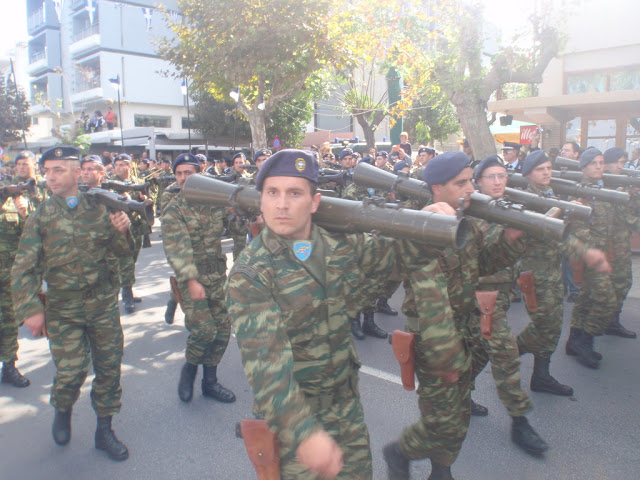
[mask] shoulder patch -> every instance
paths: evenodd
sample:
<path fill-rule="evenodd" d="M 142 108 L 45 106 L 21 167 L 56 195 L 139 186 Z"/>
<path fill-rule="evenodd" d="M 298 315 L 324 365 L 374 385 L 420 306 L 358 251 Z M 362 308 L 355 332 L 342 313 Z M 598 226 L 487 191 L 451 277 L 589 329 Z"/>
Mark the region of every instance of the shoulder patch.
<path fill-rule="evenodd" d="M 251 279 L 255 278 L 258 274 L 257 270 L 250 266 L 241 264 L 235 264 L 230 271 L 229 276 L 230 276 L 236 273 L 240 273 Z"/>

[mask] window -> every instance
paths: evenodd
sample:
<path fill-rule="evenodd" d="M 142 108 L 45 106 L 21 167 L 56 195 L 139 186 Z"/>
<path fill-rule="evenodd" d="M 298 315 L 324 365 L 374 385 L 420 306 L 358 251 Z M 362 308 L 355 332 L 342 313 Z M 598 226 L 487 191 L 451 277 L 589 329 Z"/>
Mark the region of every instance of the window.
<path fill-rule="evenodd" d="M 171 117 L 167 116 L 159 116 L 139 114 L 134 114 L 134 125 L 137 127 L 148 127 L 167 128 L 171 128 Z"/>
<path fill-rule="evenodd" d="M 188 128 L 194 129 L 194 120 L 186 117 L 182 117 L 181 128 L 184 129 L 190 129 Z"/>
<path fill-rule="evenodd" d="M 610 119 L 606 120 L 589 120 L 587 128 L 588 129 L 587 144 L 588 147 L 595 147 L 603 152 L 610 148 L 615 147 L 616 123 L 616 119 Z"/>
<path fill-rule="evenodd" d="M 566 142 L 570 142 L 574 141 L 580 145 L 581 129 L 581 117 L 576 117 L 566 123 L 565 139 Z"/>
<path fill-rule="evenodd" d="M 640 68 L 619 72 L 615 72 L 611 74 L 611 84 L 610 89 L 611 91 L 624 90 L 640 90 Z"/>
<path fill-rule="evenodd" d="M 584 74 L 576 74 L 568 75 L 567 80 L 567 94 L 578 94 L 599 92 L 603 92 L 607 90 L 607 78 L 605 73 L 588 73 Z"/>

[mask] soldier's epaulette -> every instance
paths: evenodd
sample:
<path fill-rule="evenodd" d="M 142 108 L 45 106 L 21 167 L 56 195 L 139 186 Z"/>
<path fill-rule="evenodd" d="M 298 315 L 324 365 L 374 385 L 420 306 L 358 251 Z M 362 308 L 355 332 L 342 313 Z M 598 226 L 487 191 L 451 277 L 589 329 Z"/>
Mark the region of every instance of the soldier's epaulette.
<path fill-rule="evenodd" d="M 258 274 L 258 271 L 252 267 L 248 265 L 240 264 L 235 264 L 230 271 L 229 276 L 231 276 L 236 273 L 240 273 L 251 279 L 255 278 Z"/>

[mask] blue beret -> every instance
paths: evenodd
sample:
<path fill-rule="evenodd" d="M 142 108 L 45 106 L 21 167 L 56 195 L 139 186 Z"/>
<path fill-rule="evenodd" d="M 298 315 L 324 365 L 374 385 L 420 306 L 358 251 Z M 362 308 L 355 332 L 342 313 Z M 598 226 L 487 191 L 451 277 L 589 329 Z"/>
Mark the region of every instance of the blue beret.
<path fill-rule="evenodd" d="M 263 164 L 256 177 L 256 189 L 260 191 L 264 181 L 267 177 L 276 176 L 298 177 L 305 178 L 313 182 L 317 182 L 319 167 L 317 160 L 312 152 L 294 149 L 285 149 L 277 152 L 266 160 Z"/>
<path fill-rule="evenodd" d="M 381 156 L 385 158 L 388 158 L 388 152 L 384 151 L 379 151 L 376 153 L 376 157 L 379 156 Z"/>
<path fill-rule="evenodd" d="M 588 148 L 581 153 L 579 157 L 579 162 L 581 170 L 584 168 L 590 163 L 598 156 L 602 156 L 603 155 L 601 151 L 595 148 Z"/>
<path fill-rule="evenodd" d="M 393 168 L 393 173 L 397 174 L 398 172 L 404 168 L 409 167 L 408 163 L 404 161 L 400 161 L 396 163 Z"/>
<path fill-rule="evenodd" d="M 418 149 L 418 154 L 425 152 L 429 154 L 430 155 L 435 155 L 435 150 L 431 148 L 427 147 L 422 147 Z"/>
<path fill-rule="evenodd" d="M 131 162 L 132 160 L 131 156 L 127 154 L 123 153 L 118 155 L 113 159 L 114 163 L 117 161 Z"/>
<path fill-rule="evenodd" d="M 169 158 L 165 157 L 163 157 L 160 162 L 161 163 L 170 163 L 171 165 L 171 160 Z"/>
<path fill-rule="evenodd" d="M 482 174 L 484 170 L 490 167 L 498 166 L 502 167 L 506 169 L 503 159 L 497 155 L 492 155 L 487 157 L 483 160 L 475 167 L 474 172 L 473 178 L 477 181 L 477 180 Z"/>
<path fill-rule="evenodd" d="M 607 149 L 603 154 L 605 164 L 614 163 L 618 162 L 622 157 L 626 157 L 626 153 L 623 149 L 616 147 Z"/>
<path fill-rule="evenodd" d="M 522 145 L 518 143 L 505 141 L 503 144 L 503 150 L 518 150 L 520 149 Z"/>
<path fill-rule="evenodd" d="M 22 151 L 15 157 L 15 161 L 16 163 L 19 159 L 28 158 L 36 160 L 35 159 L 35 155 L 32 151 L 26 150 Z"/>
<path fill-rule="evenodd" d="M 533 169 L 542 164 L 551 161 L 551 160 L 546 154 L 544 150 L 535 150 L 527 155 L 523 164 L 521 175 L 525 176 L 529 175 Z"/>
<path fill-rule="evenodd" d="M 349 155 L 353 156 L 353 150 L 350 148 L 346 148 L 342 150 L 339 155 L 339 160 L 342 160 L 345 156 L 349 156 Z"/>
<path fill-rule="evenodd" d="M 202 163 L 206 163 L 207 161 L 207 157 L 203 154 L 196 154 L 195 156 L 201 164 Z"/>
<path fill-rule="evenodd" d="M 243 158 L 241 159 L 246 160 L 246 156 L 242 152 L 238 152 L 240 153 L 236 153 L 232 158 L 232 161 L 235 161 L 236 158 Z"/>
<path fill-rule="evenodd" d="M 103 165 L 102 159 L 100 156 L 96 155 L 88 155 L 84 157 L 83 158 L 80 163 L 81 166 L 88 162 L 95 163 L 102 165 Z"/>
<path fill-rule="evenodd" d="M 359 163 L 366 163 L 370 165 L 374 165 L 374 159 L 370 156 L 366 156 L 362 158 Z"/>
<path fill-rule="evenodd" d="M 261 149 L 257 151 L 256 150 L 254 157 L 254 163 L 256 162 L 259 157 L 263 156 L 267 156 L 267 157 L 271 156 L 271 151 L 267 149 Z"/>
<path fill-rule="evenodd" d="M 179 155 L 173 163 L 172 168 L 173 173 L 175 174 L 176 168 L 181 165 L 191 165 L 195 166 L 198 172 L 200 168 L 200 163 L 198 159 L 195 155 L 188 153 L 183 154 Z"/>
<path fill-rule="evenodd" d="M 65 159 L 78 160 L 80 156 L 80 149 L 72 146 L 59 146 L 46 150 L 42 155 L 39 161 L 40 165 L 43 165 L 46 160 L 58 160 Z"/>
<path fill-rule="evenodd" d="M 448 151 L 441 154 L 431 160 L 424 169 L 423 174 L 423 180 L 430 185 L 441 185 L 447 182 L 461 173 L 464 169 L 469 167 L 469 157 L 463 152 Z"/>

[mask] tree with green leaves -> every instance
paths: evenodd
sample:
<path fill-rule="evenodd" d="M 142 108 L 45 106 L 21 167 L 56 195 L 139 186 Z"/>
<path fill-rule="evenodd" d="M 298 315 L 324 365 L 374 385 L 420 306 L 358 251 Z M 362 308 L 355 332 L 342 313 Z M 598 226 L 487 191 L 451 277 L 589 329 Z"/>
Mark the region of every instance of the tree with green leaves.
<path fill-rule="evenodd" d="M 176 38 L 163 40 L 159 48 L 161 55 L 175 66 L 178 75 L 190 78 L 192 89 L 228 101 L 230 93 L 238 89 L 238 110 L 248 121 L 251 128 L 253 145 L 257 148 L 267 147 L 266 119 L 278 105 L 295 97 L 304 87 L 310 76 L 323 66 L 333 62 L 340 56 L 341 44 L 331 35 L 330 16 L 339 5 L 333 0 L 301 0 L 293 1 L 271 0 L 180 0 L 179 5 L 183 15 L 181 22 L 166 19 Z"/>
<path fill-rule="evenodd" d="M 29 104 L 22 89 L 16 87 L 13 79 L 6 81 L 4 76 L 0 75 L 0 145 L 5 146 L 11 143 L 23 140 L 23 133 L 29 130 L 30 126 L 30 118 L 28 114 Z"/>

